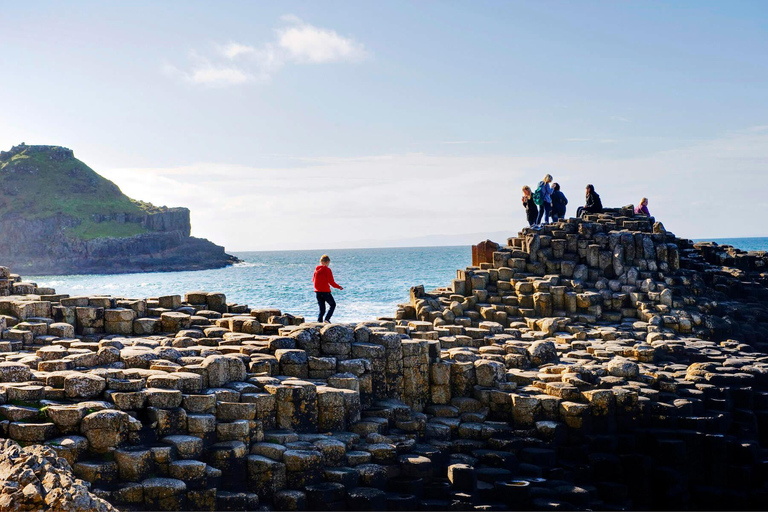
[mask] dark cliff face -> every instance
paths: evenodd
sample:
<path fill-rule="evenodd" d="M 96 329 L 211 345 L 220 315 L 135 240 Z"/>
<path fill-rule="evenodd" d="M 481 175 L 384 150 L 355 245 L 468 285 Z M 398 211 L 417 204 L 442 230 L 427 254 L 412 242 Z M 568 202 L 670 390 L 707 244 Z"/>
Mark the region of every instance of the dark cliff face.
<path fill-rule="evenodd" d="M 224 248 L 204 239 L 190 237 L 189 210 L 180 208 L 177 212 L 148 215 L 150 226 L 171 228 L 128 237 L 109 237 L 84 240 L 68 237 L 66 232 L 77 225 L 76 220 L 63 216 L 37 220 L 10 220 L 0 221 L 0 261 L 18 272 L 29 274 L 47 275 L 56 274 L 117 273 L 188 270 L 218 268 L 234 263 L 237 259 L 225 253 Z"/>
<path fill-rule="evenodd" d="M 223 267 L 239 260 L 225 253 L 224 248 L 207 240 L 191 237 L 190 211 L 186 208 L 166 208 L 131 200 L 121 192 L 117 186 L 100 176 L 74 157 L 72 150 L 55 146 L 21 146 L 0 154 L 0 264 L 10 266 L 17 272 L 32 274 L 114 273 L 203 269 Z"/>

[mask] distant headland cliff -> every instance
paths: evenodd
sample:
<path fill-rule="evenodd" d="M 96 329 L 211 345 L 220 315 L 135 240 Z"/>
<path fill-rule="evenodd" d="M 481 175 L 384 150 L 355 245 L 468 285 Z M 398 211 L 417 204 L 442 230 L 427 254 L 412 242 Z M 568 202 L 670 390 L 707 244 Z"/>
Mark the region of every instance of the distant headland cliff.
<path fill-rule="evenodd" d="M 0 260 L 28 274 L 126 273 L 131 272 L 192 270 L 224 267 L 238 261 L 221 247 L 205 239 L 190 237 L 190 211 L 186 208 L 159 207 L 129 198 L 112 182 L 101 176 L 75 157 L 71 149 L 58 146 L 28 145 L 22 144 L 0 153 Z"/>

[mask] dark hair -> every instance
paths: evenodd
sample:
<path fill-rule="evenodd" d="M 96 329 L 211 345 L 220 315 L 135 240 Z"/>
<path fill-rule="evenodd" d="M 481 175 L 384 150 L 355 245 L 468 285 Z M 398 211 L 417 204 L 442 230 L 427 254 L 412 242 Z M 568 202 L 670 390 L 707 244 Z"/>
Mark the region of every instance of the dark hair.
<path fill-rule="evenodd" d="M 594 191 L 594 186 L 592 184 L 588 184 L 586 187 L 586 188 L 588 191 L 593 193 Z"/>
<path fill-rule="evenodd" d="M 553 185 L 553 189 L 556 191 L 559 191 L 560 189 L 560 185 L 558 183 L 554 183 Z"/>

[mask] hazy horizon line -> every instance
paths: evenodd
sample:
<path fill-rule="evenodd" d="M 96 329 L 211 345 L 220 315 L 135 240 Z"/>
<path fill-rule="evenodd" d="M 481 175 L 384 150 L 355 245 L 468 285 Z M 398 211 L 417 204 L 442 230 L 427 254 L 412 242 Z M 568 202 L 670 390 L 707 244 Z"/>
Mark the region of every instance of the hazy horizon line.
<path fill-rule="evenodd" d="M 477 244 L 450 243 L 450 244 L 416 245 L 399 245 L 377 246 L 337 247 L 312 248 L 300 249 L 268 249 L 246 250 L 227 250 L 230 254 L 241 253 L 288 252 L 334 251 L 332 250 L 357 250 L 380 249 L 417 249 L 442 247 L 446 248 L 451 247 L 470 247 Z M 693 238 L 687 239 L 696 242 L 704 242 L 711 241 L 717 243 L 718 240 L 722 241 L 729 240 L 745 240 L 768 239 L 768 235 L 763 236 L 731 237 L 715 237 Z"/>

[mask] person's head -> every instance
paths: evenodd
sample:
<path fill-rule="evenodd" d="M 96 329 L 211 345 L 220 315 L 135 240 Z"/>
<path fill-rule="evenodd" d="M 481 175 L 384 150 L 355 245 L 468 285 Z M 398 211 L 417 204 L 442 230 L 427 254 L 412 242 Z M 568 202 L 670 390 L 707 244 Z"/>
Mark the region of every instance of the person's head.
<path fill-rule="evenodd" d="M 325 254 L 321 256 L 320 260 L 320 264 L 326 266 L 328 266 L 330 263 L 330 257 L 326 254 Z"/>
<path fill-rule="evenodd" d="M 586 194 L 588 195 L 592 193 L 594 193 L 594 187 L 592 184 L 588 184 L 586 187 Z"/>
<path fill-rule="evenodd" d="M 555 191 L 559 191 L 560 189 L 560 185 L 558 183 L 554 183 L 553 186 L 553 190 Z"/>
<path fill-rule="evenodd" d="M 553 177 L 549 174 L 546 174 L 543 180 L 546 183 L 550 183 L 553 181 Z"/>
<path fill-rule="evenodd" d="M 644 197 L 644 198 L 641 199 L 640 205 L 643 206 L 647 206 L 648 204 L 648 199 Z"/>
<path fill-rule="evenodd" d="M 531 188 L 527 185 L 522 188 L 523 195 L 526 197 L 530 197 L 532 194 Z"/>

